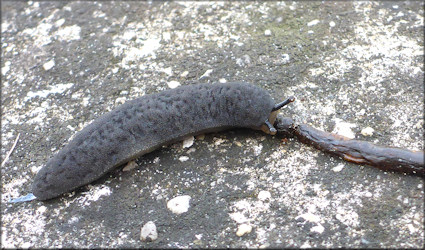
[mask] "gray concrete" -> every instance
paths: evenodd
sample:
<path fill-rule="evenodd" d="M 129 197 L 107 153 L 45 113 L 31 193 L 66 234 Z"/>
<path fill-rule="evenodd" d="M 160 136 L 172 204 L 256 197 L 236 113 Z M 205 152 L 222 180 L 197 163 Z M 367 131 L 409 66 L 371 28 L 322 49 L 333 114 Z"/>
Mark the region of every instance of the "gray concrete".
<path fill-rule="evenodd" d="M 138 159 L 136 168 L 129 171 L 118 169 L 95 183 L 63 197 L 46 202 L 35 201 L 8 205 L 7 200 L 30 193 L 33 176 L 53 154 L 62 148 L 73 135 L 101 114 L 127 100 L 166 89 L 173 85 L 223 81 L 249 81 L 268 90 L 276 101 L 295 94 L 297 101 L 281 111 L 286 115 L 316 127 L 384 145 L 423 150 L 424 118 L 423 51 L 424 7 L 422 1 L 396 2 L 264 2 L 212 2 L 208 3 L 180 2 L 14 2 L 2 1 L 2 129 L 2 160 L 11 148 L 16 136 L 20 134 L 16 147 L 2 170 L 1 243 L 4 248 L 21 247 L 274 247 L 365 247 L 417 248 L 424 246 L 424 181 L 421 177 L 407 176 L 349 163 L 322 153 L 293 139 L 283 142 L 280 136 L 269 136 L 245 128 L 198 137 L 190 148 L 183 148 L 181 143 L 174 144 Z M 180 214 L 171 213 L 166 202 L 180 195 L 190 195 L 188 211 Z M 158 235 L 154 242 L 140 241 L 140 230 L 149 220 L 155 223 Z M 235 232 L 245 224 L 253 229 L 239 237 Z M 374 129 L 373 135 L 362 135 L 361 131 L 369 126 Z"/>

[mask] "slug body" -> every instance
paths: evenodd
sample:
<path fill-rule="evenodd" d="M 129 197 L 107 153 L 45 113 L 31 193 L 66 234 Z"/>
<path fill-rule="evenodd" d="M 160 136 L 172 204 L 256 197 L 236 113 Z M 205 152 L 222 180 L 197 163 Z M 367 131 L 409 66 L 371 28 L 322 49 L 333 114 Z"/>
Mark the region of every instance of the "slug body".
<path fill-rule="evenodd" d="M 75 138 L 46 163 L 36 176 L 33 185 L 33 194 L 40 200 L 45 200 L 53 198 L 87 184 L 99 178 L 107 172 L 120 165 L 167 144 L 181 140 L 186 136 L 222 130 L 237 127 L 260 129 L 272 135 L 277 131 L 272 127 L 278 109 L 295 99 L 292 98 L 275 105 L 269 94 L 261 88 L 245 83 L 218 83 L 216 84 L 201 84 L 184 86 L 145 96 L 125 103 L 95 120 L 89 125 L 76 134 Z"/>

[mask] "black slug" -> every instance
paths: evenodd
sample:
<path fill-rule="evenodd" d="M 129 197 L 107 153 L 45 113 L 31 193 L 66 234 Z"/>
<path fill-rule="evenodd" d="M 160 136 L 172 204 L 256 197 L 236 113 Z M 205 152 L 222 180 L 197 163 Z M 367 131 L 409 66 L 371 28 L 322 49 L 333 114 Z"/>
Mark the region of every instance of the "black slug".
<path fill-rule="evenodd" d="M 194 135 L 237 127 L 244 127 L 262 130 L 267 133 L 274 135 L 277 131 L 272 125 L 276 118 L 277 110 L 295 99 L 292 97 L 275 105 L 269 94 L 264 90 L 251 84 L 235 82 L 234 83 L 200 84 L 184 86 L 154 94 L 146 95 L 123 104 L 98 118 L 75 135 L 74 139 L 49 160 L 43 168 L 37 173 L 33 186 L 33 194 L 40 200 L 45 200 L 53 198 L 87 184 L 97 179 L 115 167 L 156 149 L 163 145 L 178 141 L 189 135 Z"/>

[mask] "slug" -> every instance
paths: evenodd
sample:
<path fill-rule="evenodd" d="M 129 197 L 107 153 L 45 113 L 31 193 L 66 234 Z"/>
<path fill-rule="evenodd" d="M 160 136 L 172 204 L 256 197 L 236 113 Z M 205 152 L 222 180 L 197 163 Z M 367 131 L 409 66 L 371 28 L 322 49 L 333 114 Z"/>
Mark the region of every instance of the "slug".
<path fill-rule="evenodd" d="M 163 146 L 181 140 L 186 136 L 219 131 L 231 128 L 241 127 L 261 130 L 268 134 L 274 135 L 277 131 L 272 125 L 275 121 L 278 110 L 287 104 L 294 101 L 294 96 L 276 105 L 266 90 L 247 83 L 235 82 L 233 83 L 199 84 L 183 86 L 158 93 L 143 96 L 134 100 L 128 101 L 96 119 L 90 124 L 77 133 L 73 139 L 46 163 L 36 175 L 33 185 L 33 193 L 38 200 L 45 200 L 53 198 L 87 184 L 99 178 L 114 168 Z"/>

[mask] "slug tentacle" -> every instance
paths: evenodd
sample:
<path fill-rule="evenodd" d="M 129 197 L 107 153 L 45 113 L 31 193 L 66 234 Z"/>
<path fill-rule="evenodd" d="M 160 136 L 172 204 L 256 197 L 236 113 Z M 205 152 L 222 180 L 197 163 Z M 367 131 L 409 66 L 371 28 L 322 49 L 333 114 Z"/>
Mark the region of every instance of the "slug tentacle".
<path fill-rule="evenodd" d="M 272 111 L 276 111 L 280 109 L 284 106 L 290 103 L 295 101 L 295 97 L 292 96 L 282 102 L 277 104 L 273 107 Z"/>
<path fill-rule="evenodd" d="M 268 119 L 264 122 L 265 124 L 268 128 L 271 135 L 275 135 L 277 132 L 277 131 L 273 126 Z"/>

